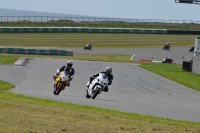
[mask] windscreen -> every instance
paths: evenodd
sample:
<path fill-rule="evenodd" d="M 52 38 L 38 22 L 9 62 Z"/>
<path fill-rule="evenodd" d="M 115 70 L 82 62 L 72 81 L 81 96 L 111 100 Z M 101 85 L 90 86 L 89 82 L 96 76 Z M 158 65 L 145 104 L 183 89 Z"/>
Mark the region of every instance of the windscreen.
<path fill-rule="evenodd" d="M 101 76 L 104 80 L 105 79 L 107 78 L 107 75 L 104 73 L 102 73 Z"/>

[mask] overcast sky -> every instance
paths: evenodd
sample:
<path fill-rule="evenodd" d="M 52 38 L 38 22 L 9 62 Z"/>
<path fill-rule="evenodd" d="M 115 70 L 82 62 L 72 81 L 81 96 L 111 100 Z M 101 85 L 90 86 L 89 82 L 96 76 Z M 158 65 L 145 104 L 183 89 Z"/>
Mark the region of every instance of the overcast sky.
<path fill-rule="evenodd" d="M 57 13 L 73 14 L 80 15 L 98 16 L 116 18 L 122 18 L 143 19 L 153 19 L 176 20 L 187 20 L 200 21 L 200 5 L 192 4 L 185 4 L 175 3 L 175 0 L 0 0 L 0 8 L 11 9 L 27 10 L 32 11 L 37 11 Z"/>

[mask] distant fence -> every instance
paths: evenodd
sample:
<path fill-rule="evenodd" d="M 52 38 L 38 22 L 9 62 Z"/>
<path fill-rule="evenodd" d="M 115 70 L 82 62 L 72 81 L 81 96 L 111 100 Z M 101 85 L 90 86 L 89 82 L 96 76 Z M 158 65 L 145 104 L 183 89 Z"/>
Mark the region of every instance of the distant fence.
<path fill-rule="evenodd" d="M 152 19 L 137 19 L 119 18 L 112 18 L 88 17 L 67 17 L 43 16 L 0 16 L 0 22 L 24 21 L 39 22 L 43 22 L 60 21 L 65 21 L 82 22 L 100 22 L 105 21 L 114 22 L 118 22 L 135 23 L 165 23 L 182 24 L 200 24 L 200 21 L 184 20 L 170 20 Z"/>

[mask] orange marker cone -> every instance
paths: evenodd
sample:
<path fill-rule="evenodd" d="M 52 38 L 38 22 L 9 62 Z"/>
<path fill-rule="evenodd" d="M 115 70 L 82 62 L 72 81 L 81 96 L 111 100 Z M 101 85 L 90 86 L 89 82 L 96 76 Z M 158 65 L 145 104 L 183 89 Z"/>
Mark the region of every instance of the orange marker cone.
<path fill-rule="evenodd" d="M 184 54 L 182 54 L 182 59 L 184 59 Z"/>
<path fill-rule="evenodd" d="M 151 59 L 153 59 L 153 52 L 151 55 Z"/>

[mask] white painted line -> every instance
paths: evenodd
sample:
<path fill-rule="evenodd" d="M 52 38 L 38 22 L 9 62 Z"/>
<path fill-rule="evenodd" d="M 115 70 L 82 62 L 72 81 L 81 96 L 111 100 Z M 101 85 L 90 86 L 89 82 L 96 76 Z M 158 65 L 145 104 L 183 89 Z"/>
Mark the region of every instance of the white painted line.
<path fill-rule="evenodd" d="M 17 84 L 15 89 L 17 90 L 18 88 Z"/>
<path fill-rule="evenodd" d="M 136 54 L 132 55 L 133 56 L 129 59 L 132 60 L 133 60 L 133 58 L 135 55 Z"/>
<path fill-rule="evenodd" d="M 163 61 L 156 61 L 152 60 L 152 62 L 156 62 L 161 63 Z"/>

